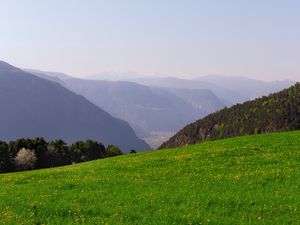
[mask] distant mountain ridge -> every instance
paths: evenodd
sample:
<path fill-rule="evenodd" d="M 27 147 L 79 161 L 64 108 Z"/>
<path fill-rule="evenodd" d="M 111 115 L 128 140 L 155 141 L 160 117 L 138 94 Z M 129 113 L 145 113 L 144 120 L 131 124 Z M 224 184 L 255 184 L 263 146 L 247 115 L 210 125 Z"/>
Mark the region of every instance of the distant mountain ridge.
<path fill-rule="evenodd" d="M 298 83 L 293 86 L 277 93 L 240 104 L 221 110 L 193 123 L 188 125 L 160 146 L 161 149 L 166 148 L 178 147 L 191 144 L 200 143 L 207 140 L 213 140 L 236 136 L 274 132 L 277 131 L 287 131 L 300 129 L 300 83 Z"/>
<path fill-rule="evenodd" d="M 61 84 L 72 91 L 83 96 L 93 103 L 116 117 L 123 119 L 129 122 L 139 136 L 145 138 L 161 133 L 174 133 L 188 123 L 224 107 L 224 104 L 209 90 L 199 90 L 175 89 L 151 87 L 128 81 L 87 80 L 69 77 L 65 75 L 57 81 Z M 58 78 L 55 73 L 35 71 L 35 74 L 46 79 L 57 80 Z"/>
<path fill-rule="evenodd" d="M 173 88 L 161 88 L 168 91 L 174 94 L 180 98 L 181 98 L 203 113 L 205 115 L 207 115 L 211 113 L 221 109 L 225 107 L 225 105 L 211 90 L 207 89 L 193 89 Z"/>
<path fill-rule="evenodd" d="M 81 96 L 74 93 L 63 87 L 58 83 L 43 79 L 5 63 L 0 61 L 0 102 L 1 106 L 0 117 L 0 140 L 8 141 L 19 138 L 26 138 L 43 137 L 48 140 L 57 139 L 63 139 L 69 143 L 80 140 L 91 139 L 99 141 L 105 144 L 111 144 L 118 145 L 122 150 L 127 151 L 134 149 L 138 151 L 144 151 L 150 149 L 148 145 L 137 137 L 132 129 L 127 122 L 115 118 L 110 115 Z"/>
<path fill-rule="evenodd" d="M 66 87 L 75 92 L 84 96 L 95 104 L 103 108 L 115 116 L 123 119 L 127 121 L 138 130 L 146 132 L 165 131 L 175 131 L 184 125 L 188 121 L 192 120 L 197 116 L 203 116 L 203 115 L 181 99 L 165 91 L 159 89 L 151 88 L 131 82 L 121 81 L 92 81 L 77 79 L 65 81 L 65 87 Z"/>
<path fill-rule="evenodd" d="M 89 79 L 104 79 L 130 81 L 149 86 L 153 86 L 163 88 L 167 88 L 198 89 L 208 89 L 214 93 L 225 105 L 230 106 L 234 104 L 243 102 L 274 93 L 290 86 L 297 82 L 291 80 L 271 81 L 265 81 L 257 80 L 241 76 L 209 75 L 191 79 L 186 79 L 169 76 L 170 77 L 144 76 L 127 73 L 100 73 L 99 75 L 89 76 Z"/>
<path fill-rule="evenodd" d="M 277 92 L 294 84 L 296 82 L 291 80 L 271 81 L 263 81 L 240 76 L 233 76 L 213 75 L 209 75 L 194 79 L 194 80 L 203 82 L 207 82 L 213 84 L 229 89 L 237 93 L 245 99 L 243 100 L 252 100 L 256 98 L 261 96 L 266 95 Z"/>
<path fill-rule="evenodd" d="M 249 100 L 276 92 L 288 87 L 294 84 L 294 81 L 289 81 L 267 82 L 241 77 L 224 76 L 207 76 L 194 79 L 184 79 L 172 77 L 148 77 L 133 79 L 135 82 L 146 85 L 159 87 L 170 88 L 198 89 L 208 89 L 212 91 L 222 102 L 228 106 L 230 106 L 237 103 L 241 103 Z"/>

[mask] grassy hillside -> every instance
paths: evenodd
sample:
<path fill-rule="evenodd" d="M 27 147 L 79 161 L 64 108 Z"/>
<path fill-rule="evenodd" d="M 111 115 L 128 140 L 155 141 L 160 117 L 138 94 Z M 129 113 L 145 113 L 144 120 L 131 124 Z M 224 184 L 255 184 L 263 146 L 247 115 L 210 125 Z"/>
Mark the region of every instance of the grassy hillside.
<path fill-rule="evenodd" d="M 175 149 L 135 154 L 101 160 L 59 168 L 0 175 L 0 224 L 156 224 L 300 224 L 300 131 L 292 132 L 234 138 Z"/>

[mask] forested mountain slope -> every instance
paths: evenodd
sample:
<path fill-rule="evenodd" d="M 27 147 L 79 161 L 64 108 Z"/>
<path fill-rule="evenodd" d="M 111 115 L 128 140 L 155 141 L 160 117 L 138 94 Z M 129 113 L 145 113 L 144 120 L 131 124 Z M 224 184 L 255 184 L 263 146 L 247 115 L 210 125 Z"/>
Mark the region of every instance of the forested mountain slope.
<path fill-rule="evenodd" d="M 160 146 L 161 149 L 166 148 L 182 146 L 202 142 L 206 140 L 213 140 L 236 136 L 282 131 L 295 130 L 300 129 L 300 84 L 298 83 L 293 86 L 277 93 L 264 97 L 226 108 L 210 115 L 187 126 L 180 131 L 174 136 Z"/>

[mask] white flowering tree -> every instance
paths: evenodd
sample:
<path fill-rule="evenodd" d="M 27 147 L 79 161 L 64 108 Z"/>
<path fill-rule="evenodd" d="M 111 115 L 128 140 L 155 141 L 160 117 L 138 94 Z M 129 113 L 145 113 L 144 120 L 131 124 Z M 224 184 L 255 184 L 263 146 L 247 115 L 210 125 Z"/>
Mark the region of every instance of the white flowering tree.
<path fill-rule="evenodd" d="M 15 158 L 15 162 L 17 166 L 18 167 L 22 169 L 33 169 L 36 163 L 37 159 L 35 152 L 33 150 L 22 148 L 17 154 Z"/>

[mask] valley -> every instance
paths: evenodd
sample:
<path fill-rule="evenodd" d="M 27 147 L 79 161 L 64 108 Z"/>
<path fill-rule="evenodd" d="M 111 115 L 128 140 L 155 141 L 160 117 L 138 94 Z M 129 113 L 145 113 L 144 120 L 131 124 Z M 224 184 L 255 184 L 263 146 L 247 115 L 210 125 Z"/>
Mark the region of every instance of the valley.
<path fill-rule="evenodd" d="M 226 1 L 197 0 L 187 1 L 134 1 L 130 0 L 110 1 L 13 0 L 1 2 L 0 29 L 0 225 L 300 225 L 300 12 L 300 1 L 242 1 L 238 0 Z"/>
<path fill-rule="evenodd" d="M 241 77 L 235 77 L 216 75 L 206 76 L 193 79 L 181 79 L 173 77 L 164 77 L 160 78 L 156 77 L 132 78 L 135 75 L 125 74 L 109 74 L 103 73 L 97 76 L 88 77 L 88 79 L 80 79 L 64 74 L 56 72 L 49 72 L 25 69 L 27 71 L 39 77 L 56 82 L 79 95 L 83 96 L 88 100 L 113 116 L 119 118 L 128 122 L 134 130 L 138 137 L 144 140 L 153 149 L 157 148 L 170 137 L 188 124 L 200 119 L 225 107 L 229 107 L 233 105 L 281 90 L 290 86 L 296 82 L 287 80 L 274 82 L 267 82 Z"/>

